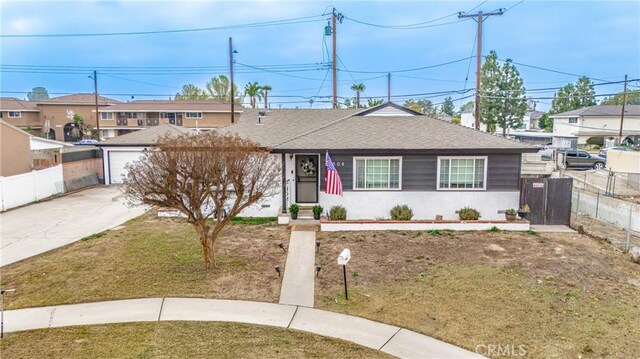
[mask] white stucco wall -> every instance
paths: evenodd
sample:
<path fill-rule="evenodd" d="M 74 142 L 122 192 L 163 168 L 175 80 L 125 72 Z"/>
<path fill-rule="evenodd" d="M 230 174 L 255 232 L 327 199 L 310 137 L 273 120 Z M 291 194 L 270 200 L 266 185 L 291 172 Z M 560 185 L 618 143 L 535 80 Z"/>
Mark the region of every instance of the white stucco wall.
<path fill-rule="evenodd" d="M 517 209 L 519 204 L 519 192 L 453 191 L 412 192 L 396 191 L 374 192 L 370 191 L 345 192 L 343 197 L 320 193 L 320 204 L 328 211 L 333 205 L 343 205 L 347 210 L 347 219 L 390 219 L 390 209 L 396 205 L 406 204 L 413 209 L 414 219 L 434 219 L 436 215 L 442 215 L 444 220 L 456 220 L 460 217 L 454 212 L 466 206 L 477 209 L 484 220 L 503 220 L 505 215 L 497 212 L 512 208 Z"/>
<path fill-rule="evenodd" d="M 620 129 L 620 117 L 577 117 L 577 123 L 569 124 L 569 118 L 554 118 L 554 125 L 553 134 L 559 136 L 579 136 L 578 140 L 578 144 L 586 144 L 586 140 L 590 137 L 597 136 L 601 136 L 605 133 L 613 137 L 617 137 Z M 625 117 L 623 125 L 623 134 L 627 131 L 640 132 L 640 118 L 636 117 Z"/>

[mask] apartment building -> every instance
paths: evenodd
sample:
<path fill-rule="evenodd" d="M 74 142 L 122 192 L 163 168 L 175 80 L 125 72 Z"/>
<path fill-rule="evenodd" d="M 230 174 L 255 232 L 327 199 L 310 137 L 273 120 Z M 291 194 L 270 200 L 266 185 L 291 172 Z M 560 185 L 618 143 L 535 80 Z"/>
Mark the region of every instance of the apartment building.
<path fill-rule="evenodd" d="M 139 100 L 122 103 L 100 108 L 100 127 L 103 138 L 113 138 L 134 131 L 165 124 L 170 124 L 196 130 L 209 130 L 231 124 L 230 104 L 207 100 L 174 101 L 170 100 Z M 242 105 L 236 105 L 234 112 L 234 122 L 239 119 L 242 113 Z"/>

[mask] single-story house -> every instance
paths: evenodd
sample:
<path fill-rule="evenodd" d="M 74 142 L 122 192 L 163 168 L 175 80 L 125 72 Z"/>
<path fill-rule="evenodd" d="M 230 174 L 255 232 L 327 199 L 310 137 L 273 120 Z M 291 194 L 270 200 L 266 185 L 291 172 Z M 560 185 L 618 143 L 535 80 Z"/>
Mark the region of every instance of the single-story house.
<path fill-rule="evenodd" d="M 126 173 L 125 169 L 126 165 L 138 160 L 145 150 L 157 142 L 157 140 L 166 135 L 177 135 L 185 133 L 192 132 L 189 128 L 168 124 L 155 126 L 142 130 L 135 131 L 100 142 L 97 146 L 103 151 L 102 155 L 104 182 L 106 185 L 122 183 L 123 177 Z"/>
<path fill-rule="evenodd" d="M 392 103 L 386 103 L 369 109 L 302 109 L 246 110 L 238 122 L 222 129 L 253 140 L 270 149 L 282 164 L 282 192 L 272 198 L 267 198 L 242 215 L 273 216 L 286 212 L 291 203 L 306 205 L 320 204 L 327 212 L 333 205 L 343 205 L 347 210 L 349 219 L 376 219 L 389 218 L 392 206 L 405 204 L 412 208 L 415 219 L 433 219 L 440 214 L 445 219 L 457 219 L 456 211 L 467 206 L 477 209 L 485 220 L 504 219 L 503 210 L 519 207 L 519 187 L 522 153 L 538 152 L 534 147 L 509 139 L 431 118 Z M 328 151 L 341 178 L 344 192 L 342 196 L 325 194 L 325 157 Z"/>

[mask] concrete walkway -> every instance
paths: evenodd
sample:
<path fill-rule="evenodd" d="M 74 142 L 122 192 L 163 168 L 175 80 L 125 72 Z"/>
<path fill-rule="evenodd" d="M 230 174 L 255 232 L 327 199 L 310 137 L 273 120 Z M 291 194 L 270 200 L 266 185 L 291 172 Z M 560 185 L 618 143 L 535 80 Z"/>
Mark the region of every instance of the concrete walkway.
<path fill-rule="evenodd" d="M 283 279 L 281 287 L 280 304 L 298 305 L 312 308 L 314 304 L 315 274 L 315 253 L 316 231 L 298 231 L 294 228 L 291 233 Z"/>
<path fill-rule="evenodd" d="M 148 298 L 111 301 L 11 310 L 4 313 L 5 332 L 15 332 L 28 330 L 72 326 L 135 322 L 178 321 L 196 321 L 231 322 L 270 326 L 301 331 L 348 341 L 402 358 L 482 358 L 482 356 L 421 334 L 402 328 L 352 316 L 305 307 L 261 302 L 190 298 Z"/>
<path fill-rule="evenodd" d="M 568 226 L 564 225 L 530 225 L 530 230 L 541 233 L 577 233 L 577 232 Z"/>
<path fill-rule="evenodd" d="M 48 251 L 77 241 L 87 236 L 112 228 L 142 214 L 146 211 L 145 207 L 129 208 L 121 191 L 115 186 L 99 186 L 40 203 L 36 203 L 0 214 L 0 266 L 4 266 Z"/>

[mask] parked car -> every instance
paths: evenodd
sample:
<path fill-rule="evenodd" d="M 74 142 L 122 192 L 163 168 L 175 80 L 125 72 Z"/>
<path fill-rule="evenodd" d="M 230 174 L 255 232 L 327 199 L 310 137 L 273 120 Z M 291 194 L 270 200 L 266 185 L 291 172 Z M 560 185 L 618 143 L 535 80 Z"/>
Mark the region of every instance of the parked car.
<path fill-rule="evenodd" d="M 614 147 L 604 148 L 599 151 L 598 156 L 601 157 L 605 159 L 607 158 L 607 154 L 609 150 L 628 151 L 630 150 L 630 148 L 622 146 L 618 146 Z"/>
<path fill-rule="evenodd" d="M 94 139 L 82 139 L 82 140 L 75 144 L 78 145 L 95 145 L 99 143 L 100 142 Z"/>
<path fill-rule="evenodd" d="M 587 152 L 583 150 L 567 149 L 559 149 L 558 152 L 564 154 L 565 158 L 565 168 L 587 168 L 602 169 L 605 167 L 606 159 L 595 155 L 592 155 Z"/>

